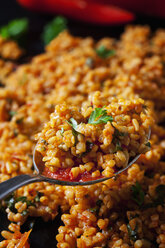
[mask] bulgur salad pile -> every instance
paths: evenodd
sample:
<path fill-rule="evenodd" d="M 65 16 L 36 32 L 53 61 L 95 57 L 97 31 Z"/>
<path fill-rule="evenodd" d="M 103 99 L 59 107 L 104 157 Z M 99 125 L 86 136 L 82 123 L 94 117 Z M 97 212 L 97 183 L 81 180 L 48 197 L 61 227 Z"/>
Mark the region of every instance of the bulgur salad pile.
<path fill-rule="evenodd" d="M 100 92 L 98 91 L 91 97 L 91 101 L 83 104 L 82 109 L 72 106 L 67 106 L 66 104 L 56 105 L 55 110 L 50 117 L 50 121 L 46 123 L 41 133 L 38 134 L 36 138 L 38 141 L 36 151 L 42 154 L 42 159 L 45 164 L 43 174 L 54 178 L 72 181 L 87 181 L 97 179 L 101 177 L 111 177 L 115 176 L 115 173 L 127 166 L 131 158 L 133 158 L 142 153 L 148 152 L 150 146 L 148 140 L 149 127 L 151 124 L 151 119 L 147 114 L 143 99 L 128 100 L 113 98 L 110 103 L 100 97 Z"/>
<path fill-rule="evenodd" d="M 7 230 L 2 231 L 3 240 L 0 244 L 0 248 L 25 248 L 29 247 L 28 237 L 33 230 L 21 234 L 21 227 L 26 221 L 29 216 L 37 217 L 41 216 L 45 221 L 56 218 L 60 209 L 63 225 L 59 226 L 57 237 L 57 248 L 111 248 L 134 248 L 165 247 L 165 130 L 162 123 L 165 119 L 165 31 L 161 29 L 152 34 L 149 27 L 139 26 L 127 27 L 120 39 L 105 38 L 97 42 L 90 38 L 79 38 L 71 36 L 67 31 L 63 32 L 47 46 L 44 53 L 33 58 L 28 64 L 18 65 L 7 56 L 8 60 L 1 58 L 0 63 L 0 182 L 20 174 L 33 173 L 32 153 L 36 143 L 36 136 L 39 132 L 42 140 L 42 151 L 46 161 L 51 161 L 52 157 L 48 158 L 46 144 L 51 142 L 43 131 L 52 124 L 52 128 L 56 127 L 56 119 L 61 122 L 57 127 L 60 132 L 52 133 L 51 137 L 56 140 L 60 139 L 62 149 L 57 148 L 56 162 L 61 159 L 61 151 L 68 149 L 66 158 L 64 154 L 65 163 L 70 166 L 75 155 L 78 162 L 89 169 L 93 161 L 92 156 L 96 153 L 98 144 L 88 145 L 90 153 L 84 156 L 77 156 L 87 151 L 85 149 L 77 153 L 79 141 L 87 146 L 87 141 L 92 142 L 96 133 L 101 132 L 101 145 L 105 154 L 100 156 L 102 167 L 107 161 L 112 161 L 111 156 L 107 159 L 106 145 L 102 139 L 105 134 L 107 144 L 111 143 L 108 139 L 116 138 L 115 130 L 117 130 L 117 147 L 111 144 L 107 149 L 117 149 L 114 154 L 118 153 L 125 157 L 125 149 L 122 145 L 123 140 L 130 138 L 137 149 L 141 149 L 139 145 L 143 144 L 147 150 L 128 170 L 116 177 L 105 182 L 89 186 L 80 186 L 72 187 L 51 185 L 45 182 L 30 184 L 19 189 L 2 202 L 2 206 L 5 210 L 10 223 Z M 99 126 L 88 124 L 91 114 L 99 108 L 103 110 L 105 114 L 114 118 Z M 10 54 L 10 46 L 5 46 L 9 41 L 0 42 L 0 54 Z M 152 130 L 150 142 L 143 140 L 149 124 Z M 12 49 L 13 56 L 18 57 L 21 52 L 16 44 Z M 121 101 L 122 109 L 115 108 L 113 115 L 111 109 Z M 75 125 L 78 125 L 76 140 L 72 132 Z M 57 113 L 64 115 L 60 118 L 55 119 Z M 128 108 L 132 108 L 132 113 L 127 114 Z M 132 124 L 128 133 L 128 123 Z M 122 135 L 126 131 L 129 135 Z M 68 144 L 67 138 L 71 134 Z M 63 122 L 64 117 L 68 122 Z M 137 140 L 137 134 L 141 135 Z M 135 106 L 140 106 L 136 110 Z"/>

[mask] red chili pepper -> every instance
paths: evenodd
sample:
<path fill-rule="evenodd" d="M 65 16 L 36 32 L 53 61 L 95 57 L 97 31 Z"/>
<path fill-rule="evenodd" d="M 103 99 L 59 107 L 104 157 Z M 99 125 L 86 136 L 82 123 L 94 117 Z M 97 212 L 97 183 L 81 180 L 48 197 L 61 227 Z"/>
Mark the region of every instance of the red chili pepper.
<path fill-rule="evenodd" d="M 32 10 L 35 10 L 45 12 L 55 13 L 62 14 L 71 18 L 72 18 L 83 21 L 88 22 L 99 24 L 119 24 L 128 22 L 133 20 L 134 18 L 134 14 L 125 10 L 119 8 L 112 5 L 99 3 L 100 2 L 96 2 L 85 0 L 19 0 L 17 1 L 23 5 L 23 6 L 28 8 Z"/>
<path fill-rule="evenodd" d="M 158 17 L 165 18 L 165 1 L 163 0 L 89 0 L 87 1 L 96 2 L 101 2 L 101 3 L 114 5 L 127 10 L 132 11 L 135 13 L 140 13 L 152 16 L 156 16 Z"/>

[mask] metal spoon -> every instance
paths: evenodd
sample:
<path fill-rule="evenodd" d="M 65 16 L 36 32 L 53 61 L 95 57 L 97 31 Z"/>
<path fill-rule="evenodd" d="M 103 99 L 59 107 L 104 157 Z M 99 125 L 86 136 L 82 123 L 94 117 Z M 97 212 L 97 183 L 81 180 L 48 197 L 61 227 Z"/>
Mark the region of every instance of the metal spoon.
<path fill-rule="evenodd" d="M 44 163 L 42 160 L 42 155 L 37 151 L 35 146 L 33 157 L 33 164 L 37 174 L 22 174 L 0 183 L 0 200 L 4 199 L 6 197 L 11 193 L 17 189 L 28 184 L 38 182 L 47 182 L 53 184 L 69 186 L 74 186 L 79 185 L 83 186 L 86 185 L 90 185 L 102 182 L 114 177 L 115 177 L 126 170 L 133 164 L 137 161 L 141 154 L 139 154 L 135 157 L 131 159 L 126 167 L 114 173 L 115 174 L 111 177 L 103 177 L 95 180 L 89 181 L 80 182 L 78 181 L 66 181 L 54 179 L 47 177 L 43 175 L 42 174 L 44 167 Z M 148 139 L 150 139 L 151 129 L 149 129 Z"/>

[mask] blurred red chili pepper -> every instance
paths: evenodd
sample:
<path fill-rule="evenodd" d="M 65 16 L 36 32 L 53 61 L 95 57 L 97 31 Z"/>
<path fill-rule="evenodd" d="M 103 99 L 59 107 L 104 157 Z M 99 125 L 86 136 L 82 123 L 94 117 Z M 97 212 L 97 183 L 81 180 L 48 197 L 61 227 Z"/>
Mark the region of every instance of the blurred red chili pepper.
<path fill-rule="evenodd" d="M 165 1 L 163 0 L 89 0 L 87 1 L 94 2 L 100 2 L 104 4 L 109 4 L 114 5 L 127 10 L 132 11 L 135 13 L 140 13 L 152 16 L 156 16 L 158 17 L 165 18 Z"/>
<path fill-rule="evenodd" d="M 18 0 L 19 3 L 28 8 L 32 10 L 35 10 L 45 12 L 55 13 L 62 14 L 69 17 L 79 20 L 98 24 L 119 24 L 128 22 L 133 20 L 134 18 L 134 14 L 109 4 L 104 4 L 97 2 L 85 0 Z"/>

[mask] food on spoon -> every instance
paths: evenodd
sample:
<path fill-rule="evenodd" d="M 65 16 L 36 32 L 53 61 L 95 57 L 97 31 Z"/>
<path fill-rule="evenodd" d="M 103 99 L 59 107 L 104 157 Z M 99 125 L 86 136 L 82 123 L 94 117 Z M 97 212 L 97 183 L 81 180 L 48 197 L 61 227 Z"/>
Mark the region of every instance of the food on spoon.
<path fill-rule="evenodd" d="M 149 126 L 151 125 L 151 118 L 146 108 L 142 99 L 135 99 L 129 100 L 112 98 L 109 102 L 107 100 L 100 97 L 100 92 L 96 92 L 92 97 L 92 100 L 84 103 L 81 109 L 77 107 L 64 104 L 56 105 L 55 112 L 50 115 L 50 121 L 46 123 L 41 133 L 36 136 L 38 142 L 36 150 L 42 154 L 45 165 L 43 173 L 45 175 L 52 178 L 70 181 L 85 181 L 97 179 L 101 177 L 110 177 L 114 176 L 116 172 L 126 167 L 130 159 L 141 153 L 147 152 L 150 148 L 150 144 L 148 141 Z"/>

